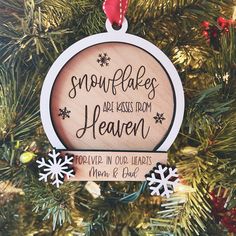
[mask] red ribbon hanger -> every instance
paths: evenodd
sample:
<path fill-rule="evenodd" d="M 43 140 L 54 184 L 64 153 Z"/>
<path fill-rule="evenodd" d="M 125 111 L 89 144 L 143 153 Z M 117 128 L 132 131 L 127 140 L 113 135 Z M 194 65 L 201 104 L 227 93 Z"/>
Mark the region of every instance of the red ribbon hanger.
<path fill-rule="evenodd" d="M 128 5 L 128 0 L 105 0 L 103 4 L 103 9 L 107 17 L 111 23 L 112 25 L 114 24 L 118 24 L 116 25 L 121 26 L 123 22 L 125 15 L 127 11 Z"/>

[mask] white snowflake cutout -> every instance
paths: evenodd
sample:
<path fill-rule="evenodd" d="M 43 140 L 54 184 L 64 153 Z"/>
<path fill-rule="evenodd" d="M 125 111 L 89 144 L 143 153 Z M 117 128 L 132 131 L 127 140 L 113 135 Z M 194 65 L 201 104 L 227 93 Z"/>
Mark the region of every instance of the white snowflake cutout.
<path fill-rule="evenodd" d="M 60 152 L 56 151 L 58 150 L 52 149 L 54 150 L 47 155 L 51 158 L 47 160 L 46 161 L 44 157 L 40 160 L 35 161 L 39 164 L 38 167 L 40 170 L 39 176 L 39 181 L 43 181 L 43 179 L 46 183 L 48 180 L 49 175 L 52 181 L 53 179 L 52 185 L 56 185 L 57 189 L 62 183 L 63 185 L 64 176 L 66 176 L 69 180 L 69 178 L 74 176 L 74 170 L 69 166 L 73 164 L 73 156 L 69 156 L 68 154 L 62 157 Z"/>
<path fill-rule="evenodd" d="M 158 163 L 156 168 L 155 166 L 148 176 L 147 174 L 146 177 L 146 179 L 148 182 L 149 187 L 151 191 L 151 195 L 158 195 L 169 198 L 170 196 L 170 194 L 172 194 L 175 187 L 179 181 L 177 170 L 176 168 L 172 169 L 172 167 L 169 167 L 165 165 Z"/>

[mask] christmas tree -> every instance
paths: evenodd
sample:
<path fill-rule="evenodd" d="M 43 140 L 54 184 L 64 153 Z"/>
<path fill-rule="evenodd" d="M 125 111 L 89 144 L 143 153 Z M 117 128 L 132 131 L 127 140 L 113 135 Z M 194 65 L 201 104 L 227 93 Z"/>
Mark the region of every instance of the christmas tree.
<path fill-rule="evenodd" d="M 151 196 L 146 187 L 146 183 L 122 182 L 66 182 L 60 188 L 38 181 L 38 170 L 36 161 L 51 149 L 50 145 L 44 133 L 40 119 L 39 104 L 40 91 L 47 72 L 54 61 L 63 51 L 75 42 L 87 36 L 105 31 L 106 16 L 102 9 L 103 0 L 0 0 L 0 165 L 0 235 L 103 235 L 128 235 L 226 235 L 236 233 L 236 78 L 236 65 L 235 0 L 131 0 L 128 9 L 129 32 L 146 39 L 161 49 L 170 59 L 178 70 L 184 87 L 186 103 L 185 116 L 180 133 L 168 153 L 168 163 L 177 167 L 181 182 L 176 191 L 169 199 Z"/>

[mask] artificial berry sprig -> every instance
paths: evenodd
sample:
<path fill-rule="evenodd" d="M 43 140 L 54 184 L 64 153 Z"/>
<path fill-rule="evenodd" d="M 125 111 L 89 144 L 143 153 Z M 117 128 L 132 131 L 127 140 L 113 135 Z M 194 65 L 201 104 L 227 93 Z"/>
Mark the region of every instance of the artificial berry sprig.
<path fill-rule="evenodd" d="M 231 27 L 235 27 L 236 25 L 236 21 L 231 19 L 226 19 L 222 17 L 218 17 L 217 21 L 217 25 L 211 25 L 210 22 L 206 21 L 203 21 L 201 24 L 203 36 L 207 39 L 207 41 L 215 50 L 219 50 L 220 46 L 220 37 L 223 33 L 224 34 L 228 33 Z"/>
<path fill-rule="evenodd" d="M 236 233 L 236 208 L 228 209 L 225 206 L 227 199 L 227 198 L 222 196 L 222 193 L 220 193 L 218 197 L 214 190 L 211 194 L 212 202 L 212 213 L 216 221 L 221 224 L 226 228 L 227 228 L 230 233 Z"/>

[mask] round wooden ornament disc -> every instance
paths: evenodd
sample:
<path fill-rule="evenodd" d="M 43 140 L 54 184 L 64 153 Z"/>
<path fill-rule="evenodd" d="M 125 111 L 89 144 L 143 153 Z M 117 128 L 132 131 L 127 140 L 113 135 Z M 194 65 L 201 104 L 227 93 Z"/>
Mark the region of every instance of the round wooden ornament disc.
<path fill-rule="evenodd" d="M 104 42 L 86 48 L 73 56 L 62 68 L 56 77 L 52 89 L 50 99 L 50 111 L 52 123 L 55 131 L 62 144 L 68 149 L 122 150 L 153 150 L 159 147 L 168 135 L 172 127 L 176 109 L 176 97 L 172 82 L 166 70 L 160 62 L 148 52 L 137 46 L 122 42 Z"/>
<path fill-rule="evenodd" d="M 175 67 L 165 54 L 153 44 L 139 37 L 126 33 L 129 24 L 125 18 L 120 30 L 114 30 L 108 19 L 106 23 L 107 32 L 90 36 L 77 42 L 64 51 L 53 64 L 48 73 L 43 85 L 40 101 L 40 109 L 43 126 L 49 140 L 54 148 L 72 150 L 102 150 L 123 151 L 128 150 L 137 151 L 141 150 L 148 151 L 167 151 L 175 139 L 181 126 L 184 112 L 184 94 L 182 84 Z"/>

